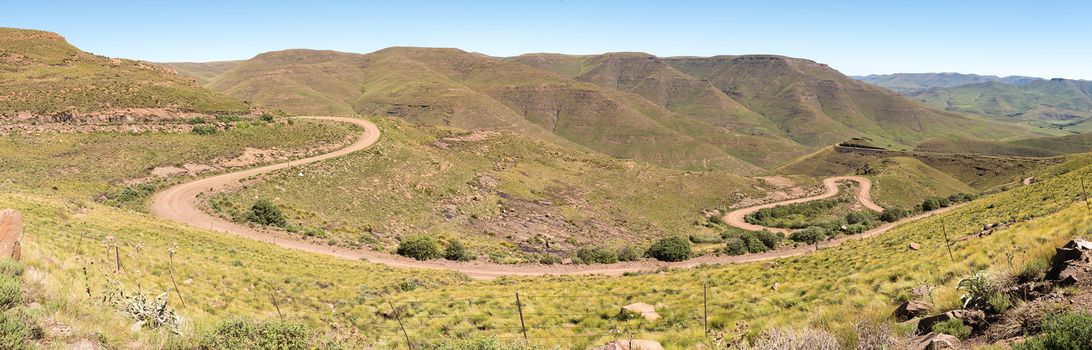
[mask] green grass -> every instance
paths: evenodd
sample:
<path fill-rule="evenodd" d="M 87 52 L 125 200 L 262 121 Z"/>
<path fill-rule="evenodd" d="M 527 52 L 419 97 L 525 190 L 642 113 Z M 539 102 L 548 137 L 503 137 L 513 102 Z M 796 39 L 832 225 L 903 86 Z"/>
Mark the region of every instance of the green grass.
<path fill-rule="evenodd" d="M 36 115 L 50 115 L 66 112 L 99 112 L 125 108 L 160 108 L 197 113 L 248 113 L 251 107 L 242 101 L 215 93 L 199 86 L 192 80 L 147 63 L 96 56 L 79 50 L 55 33 L 7 28 L 0 28 L 0 74 L 0 89 L 6 97 L 0 99 L 0 115 L 9 116 L 21 112 L 29 112 Z"/>
<path fill-rule="evenodd" d="M 229 217 L 242 218 L 256 197 L 270 199 L 283 210 L 291 224 L 322 230 L 333 241 L 347 246 L 369 245 L 384 251 L 393 251 L 399 237 L 420 232 L 445 241 L 458 238 L 479 254 L 492 255 L 501 261 L 531 257 L 515 252 L 519 249 L 542 249 L 541 236 L 531 234 L 521 225 L 529 221 L 535 231 L 553 235 L 551 247 L 571 252 L 588 244 L 620 247 L 627 243 L 647 244 L 660 237 L 715 231 L 704 226 L 703 209 L 726 208 L 734 202 L 733 193 L 755 195 L 750 187 L 755 181 L 724 172 L 685 172 L 618 160 L 600 155 L 577 152 L 511 133 L 490 133 L 473 141 L 455 141 L 450 138 L 466 137 L 467 132 L 444 128 L 419 127 L 394 119 L 375 119 L 383 132 L 380 142 L 368 150 L 297 170 L 276 172 L 238 191 L 211 197 L 211 205 Z"/>
<path fill-rule="evenodd" d="M 129 133 L 119 132 L 12 134 L 0 138 L 0 156 L 6 165 L 0 168 L 0 177 L 5 179 L 0 185 L 4 191 L 22 191 L 70 196 L 86 199 L 106 194 L 119 195 L 125 191 L 127 180 L 152 176 L 150 172 L 155 167 L 195 164 L 215 165 L 215 161 L 231 159 L 241 155 L 246 147 L 265 149 L 275 148 L 288 151 L 305 151 L 319 145 L 338 143 L 357 137 L 357 129 L 343 124 L 306 121 L 302 122 L 266 124 L 259 122 L 246 127 L 236 127 L 211 135 L 199 135 L 191 133 Z M 149 192 L 133 193 L 138 197 L 131 207 L 138 208 L 141 201 Z"/>

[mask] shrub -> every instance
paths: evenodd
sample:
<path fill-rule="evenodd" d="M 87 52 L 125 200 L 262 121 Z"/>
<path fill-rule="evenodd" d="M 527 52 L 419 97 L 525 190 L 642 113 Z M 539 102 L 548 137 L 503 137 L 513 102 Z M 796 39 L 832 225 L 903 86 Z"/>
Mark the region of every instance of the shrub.
<path fill-rule="evenodd" d="M 677 237 L 672 237 L 664 238 L 656 242 L 648 249 L 647 254 L 651 257 L 661 261 L 673 262 L 682 261 L 689 259 L 692 253 L 690 245 L 685 238 Z"/>
<path fill-rule="evenodd" d="M 905 217 L 909 214 L 907 210 L 899 208 L 886 208 L 880 216 L 880 220 L 886 222 L 894 222 L 899 220 Z"/>
<path fill-rule="evenodd" d="M 720 235 L 710 234 L 691 234 L 689 237 L 690 242 L 697 244 L 709 244 L 722 243 L 723 239 Z"/>
<path fill-rule="evenodd" d="M 845 218 L 846 223 L 851 225 L 856 224 L 869 224 L 872 220 L 871 216 L 867 213 L 860 211 L 854 211 L 847 214 Z"/>
<path fill-rule="evenodd" d="M 731 255 L 741 255 L 747 253 L 748 249 L 746 244 L 742 238 L 736 237 L 731 237 L 725 240 L 726 244 L 724 250 L 725 253 Z"/>
<path fill-rule="evenodd" d="M 746 246 L 748 252 L 753 253 L 759 253 L 767 251 L 769 249 L 762 241 L 757 238 L 755 234 L 751 233 L 746 234 L 739 236 L 744 242 Z"/>
<path fill-rule="evenodd" d="M 198 135 L 211 135 L 215 134 L 219 131 L 217 127 L 209 125 L 196 125 L 192 128 L 191 132 Z"/>
<path fill-rule="evenodd" d="M 618 257 L 615 251 L 600 247 L 596 247 L 594 248 L 583 248 L 577 251 L 577 256 L 584 264 L 591 264 L 595 263 L 606 264 L 614 263 L 618 261 Z"/>
<path fill-rule="evenodd" d="M 754 236 L 764 244 L 769 250 L 776 249 L 784 238 L 782 234 L 778 233 L 774 233 L 767 230 L 760 230 L 762 231 L 755 232 Z"/>
<path fill-rule="evenodd" d="M 473 254 L 460 242 L 455 240 L 451 240 L 447 245 L 445 249 L 444 256 L 445 259 L 453 261 L 469 261 L 475 258 Z"/>
<path fill-rule="evenodd" d="M 858 234 L 867 231 L 869 227 L 863 224 L 854 224 L 850 225 L 848 225 L 842 230 L 848 234 Z"/>
<path fill-rule="evenodd" d="M 1020 281 L 1030 281 L 1039 279 L 1049 268 L 1049 263 L 1043 259 L 1036 259 L 1027 263 L 1021 271 L 1016 275 Z"/>
<path fill-rule="evenodd" d="M 531 347 L 523 344 L 522 341 L 498 341 L 496 338 L 478 337 L 477 338 L 455 339 L 446 339 L 430 345 L 425 348 L 433 350 L 517 350 L 534 349 Z"/>
<path fill-rule="evenodd" d="M 1092 348 L 1092 313 L 1064 313 L 1046 317 L 1042 324 L 1042 334 L 1029 338 L 1025 343 L 1013 345 L 1013 350 L 1069 350 L 1088 349 Z"/>
<path fill-rule="evenodd" d="M 275 349 L 279 350 L 310 349 L 311 333 L 307 327 L 299 323 L 280 321 L 256 321 L 245 318 L 233 318 L 219 323 L 198 335 L 194 349 Z"/>
<path fill-rule="evenodd" d="M 965 293 L 960 299 L 963 303 L 963 308 L 970 308 L 986 310 L 989 306 L 989 300 L 998 290 L 990 275 L 984 271 L 978 271 L 958 282 L 957 289 Z"/>
<path fill-rule="evenodd" d="M 32 320 L 27 317 L 21 317 L 20 313 L 12 312 L 0 312 L 0 349 L 9 349 L 16 350 L 31 349 L 31 341 L 35 338 L 42 338 L 41 329 L 36 327 Z"/>
<path fill-rule="evenodd" d="M 428 236 L 422 235 L 415 235 L 404 238 L 399 244 L 396 251 L 398 255 L 409 257 L 418 260 L 429 260 L 439 258 L 443 256 L 439 245 L 435 240 Z"/>
<path fill-rule="evenodd" d="M 932 327 L 932 331 L 951 335 L 961 339 L 966 339 L 972 332 L 972 328 L 964 324 L 962 320 L 958 319 L 950 319 L 948 320 L 936 323 Z"/>
<path fill-rule="evenodd" d="M 7 310 L 22 303 L 23 297 L 19 280 L 15 277 L 5 275 L 0 277 L 0 311 Z"/>
<path fill-rule="evenodd" d="M 826 239 L 827 235 L 827 230 L 821 227 L 811 226 L 792 233 L 789 238 L 794 241 L 804 243 L 812 244 Z"/>
<path fill-rule="evenodd" d="M 272 114 L 268 113 L 264 113 L 260 116 L 260 120 L 266 122 L 272 122 L 274 121 L 274 117 Z"/>
<path fill-rule="evenodd" d="M 626 245 L 618 251 L 618 261 L 638 261 L 643 254 L 640 249 L 633 246 Z"/>
<path fill-rule="evenodd" d="M 931 197 L 926 199 L 922 202 L 921 207 L 923 211 L 929 211 L 936 210 L 941 208 L 950 206 L 951 203 L 948 198 L 940 197 Z"/>
<path fill-rule="evenodd" d="M 538 262 L 545 265 L 552 265 L 560 263 L 563 260 L 559 257 L 554 255 L 546 254 L 544 255 L 543 255 L 538 258 Z"/>
<path fill-rule="evenodd" d="M 288 227 L 287 222 L 279 208 L 277 208 L 272 202 L 262 199 L 254 203 L 246 216 L 246 219 L 251 222 L 261 225 L 274 226 L 284 228 Z"/>
<path fill-rule="evenodd" d="M 948 199 L 951 203 L 967 202 L 975 199 L 975 195 L 964 193 L 958 193 L 949 196 Z"/>

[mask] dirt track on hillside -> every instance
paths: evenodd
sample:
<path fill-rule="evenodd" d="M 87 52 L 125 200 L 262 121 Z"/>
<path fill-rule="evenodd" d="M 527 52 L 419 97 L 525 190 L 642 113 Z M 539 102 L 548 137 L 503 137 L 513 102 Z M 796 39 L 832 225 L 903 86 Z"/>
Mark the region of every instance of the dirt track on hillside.
<path fill-rule="evenodd" d="M 157 193 L 152 197 L 150 208 L 153 215 L 169 220 L 205 229 L 233 234 L 286 248 L 352 260 L 364 259 L 370 262 L 401 268 L 439 269 L 457 271 L 476 279 L 489 279 L 505 276 L 580 275 L 600 274 L 616 276 L 629 272 L 650 271 L 662 268 L 689 268 L 701 265 L 752 262 L 802 255 L 815 250 L 814 246 L 784 248 L 763 253 L 734 256 L 703 256 L 682 262 L 670 263 L 651 261 L 628 262 L 604 265 L 506 265 L 482 262 L 420 261 L 382 252 L 334 247 L 302 240 L 296 235 L 240 225 L 206 213 L 198 208 L 199 194 L 223 189 L 252 176 L 341 156 L 368 148 L 379 140 L 380 132 L 376 125 L 363 119 L 343 117 L 298 117 L 304 119 L 344 122 L 362 126 L 365 130 L 360 139 L 347 147 L 328 153 L 303 159 L 204 178 L 177 185 Z M 727 215 L 762 207 L 804 202 L 834 196 L 838 190 L 836 182 L 846 180 L 859 182 L 862 187 L 857 199 L 871 210 L 883 210 L 869 198 L 871 183 L 867 178 L 851 176 L 824 179 L 828 192 L 821 195 L 762 205 L 738 210 Z M 889 223 L 860 234 L 842 237 L 821 243 L 822 247 L 830 247 L 851 240 L 870 237 L 886 232 L 898 224 L 923 218 L 950 210 L 955 206 L 906 218 L 895 223 Z"/>
<path fill-rule="evenodd" d="M 878 212 L 882 212 L 883 208 L 875 203 L 871 198 L 871 191 L 872 183 L 868 178 L 861 176 L 838 176 L 826 178 L 822 181 L 827 191 L 819 195 L 782 201 L 749 207 L 740 209 L 730 212 L 723 217 L 723 220 L 726 224 L 751 231 L 756 231 L 764 229 L 774 232 L 787 233 L 791 231 L 787 229 L 761 226 L 748 223 L 744 220 L 746 216 L 759 210 L 769 208 L 786 205 L 802 203 L 830 198 L 836 196 L 839 192 L 838 182 L 847 181 L 859 182 L 860 188 L 856 198 L 863 206 L 870 210 Z"/>

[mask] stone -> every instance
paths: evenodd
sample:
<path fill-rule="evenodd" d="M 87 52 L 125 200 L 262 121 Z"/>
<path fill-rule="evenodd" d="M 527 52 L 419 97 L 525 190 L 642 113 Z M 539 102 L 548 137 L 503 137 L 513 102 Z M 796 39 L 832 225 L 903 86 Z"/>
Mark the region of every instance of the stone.
<path fill-rule="evenodd" d="M 959 339 L 951 335 L 940 333 L 931 332 L 918 338 L 913 339 L 910 349 L 917 350 L 930 350 L 953 349 L 961 349 L 963 346 Z"/>
<path fill-rule="evenodd" d="M 664 347 L 656 341 L 644 339 L 635 339 L 631 340 L 615 340 L 610 342 L 603 346 L 595 349 L 597 350 L 664 350 Z"/>
<path fill-rule="evenodd" d="M 780 283 L 775 283 L 771 286 L 771 290 L 776 291 L 780 288 Z"/>
<path fill-rule="evenodd" d="M 623 307 L 623 312 L 629 312 L 637 314 L 650 321 L 654 321 L 662 317 L 655 311 L 655 306 L 642 302 L 638 302 L 636 303 L 630 304 Z"/>
<path fill-rule="evenodd" d="M 917 243 L 911 242 L 908 247 L 911 250 L 919 250 L 921 247 L 919 243 Z"/>
<path fill-rule="evenodd" d="M 976 330 L 980 329 L 986 324 L 985 313 L 981 310 L 953 310 L 941 314 L 923 318 L 918 322 L 917 327 L 916 334 L 926 334 L 931 332 L 934 324 L 954 319 L 959 319 L 966 325 Z"/>
<path fill-rule="evenodd" d="M 22 217 L 20 213 L 12 209 L 5 209 L 0 212 L 0 257 L 5 257 L 16 258 L 20 255 L 19 250 L 19 239 L 22 233 Z"/>
<path fill-rule="evenodd" d="M 924 315 L 932 309 L 932 305 L 923 301 L 914 300 L 912 301 L 903 302 L 894 312 L 894 316 L 900 323 L 920 316 Z"/>
<path fill-rule="evenodd" d="M 1005 291 L 1012 297 L 1028 301 L 1036 300 L 1051 292 L 1053 288 L 1052 283 L 1039 281 L 1037 282 L 1030 282 L 1021 284 L 1008 289 Z"/>

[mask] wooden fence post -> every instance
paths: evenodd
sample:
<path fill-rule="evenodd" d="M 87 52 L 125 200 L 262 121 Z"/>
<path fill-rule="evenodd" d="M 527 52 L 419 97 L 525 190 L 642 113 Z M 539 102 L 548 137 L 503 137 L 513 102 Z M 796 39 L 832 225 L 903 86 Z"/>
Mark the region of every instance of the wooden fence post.
<path fill-rule="evenodd" d="M 529 339 L 528 337 L 523 314 L 522 309 L 522 304 L 520 298 L 520 296 L 518 292 L 515 293 L 516 298 L 517 310 L 519 314 L 521 325 L 521 331 L 525 340 L 525 343 L 529 343 Z"/>
<path fill-rule="evenodd" d="M 283 322 L 284 318 L 276 298 L 275 296 L 275 292 L 274 291 L 270 291 L 271 300 L 275 307 L 279 317 Z"/>
<path fill-rule="evenodd" d="M 121 268 L 119 248 L 117 243 L 115 243 L 114 246 L 115 258 L 116 268 L 115 273 L 119 273 Z"/>
<path fill-rule="evenodd" d="M 954 262 L 954 256 L 952 252 L 950 247 L 950 243 L 946 230 L 946 221 L 942 220 L 941 219 L 942 229 L 947 250 L 949 254 L 951 261 Z"/>
<path fill-rule="evenodd" d="M 703 323 L 706 335 L 708 336 L 709 332 L 708 319 L 708 282 L 704 280 L 703 285 Z"/>
<path fill-rule="evenodd" d="M 413 345 L 407 332 L 401 320 L 401 315 L 397 311 L 392 302 L 388 299 L 388 303 L 391 309 L 392 315 L 395 316 L 396 320 L 399 325 L 402 332 L 407 342 L 407 347 L 411 350 L 413 349 Z"/>

